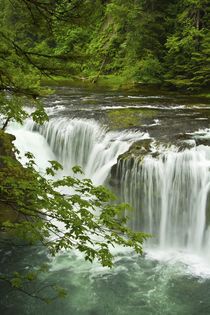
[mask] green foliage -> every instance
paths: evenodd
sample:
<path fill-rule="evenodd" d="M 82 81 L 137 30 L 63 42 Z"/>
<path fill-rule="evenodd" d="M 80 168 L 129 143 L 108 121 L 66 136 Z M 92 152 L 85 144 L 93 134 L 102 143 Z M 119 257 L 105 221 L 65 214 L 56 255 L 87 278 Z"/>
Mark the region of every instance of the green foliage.
<path fill-rule="evenodd" d="M 43 76 L 58 75 L 71 75 L 80 69 L 78 65 L 77 56 L 85 39 L 85 28 L 75 24 L 75 16 L 82 23 L 83 18 L 82 14 L 86 15 L 92 4 L 88 1 L 70 1 L 72 2 L 45 0 L 41 2 L 25 0 L 26 1 L 12 0 L 14 1 L 1 0 L 0 3 L 0 72 L 0 112 L 5 118 L 5 120 L 13 120 L 22 123 L 25 118 L 29 115 L 24 108 L 25 104 L 37 107 L 36 111 L 31 115 L 34 120 L 40 123 L 47 119 L 40 102 L 41 98 L 49 94 L 49 89 L 44 89 L 40 87 L 40 80 Z M 68 32 L 70 24 L 75 31 Z M 87 6 L 84 8 L 84 2 Z M 68 45 L 68 49 L 64 48 Z"/>
<path fill-rule="evenodd" d="M 137 81 L 143 82 L 154 83 L 161 83 L 162 76 L 163 72 L 164 72 L 163 67 L 158 59 L 150 54 L 149 54 L 145 57 L 144 57 L 133 66 L 129 67 L 128 66 L 124 73 L 127 73 L 127 76 L 133 78 Z"/>
<path fill-rule="evenodd" d="M 126 78 L 125 81 L 140 81 L 148 83 L 161 83 L 184 90 L 195 91 L 208 87 L 209 81 L 208 69 L 209 59 L 209 1 L 203 0 L 155 1 L 151 0 L 137 1 L 128 0 L 124 1 L 118 0 L 107 1 L 73 0 L 69 1 L 47 0 L 42 2 L 25 0 L 17 0 L 7 1 L 0 0 L 1 9 L 0 20 L 1 28 L 0 67 L 3 71 L 4 88 L 15 84 L 21 94 L 21 91 L 32 98 L 36 98 L 44 92 L 39 89 L 40 72 L 42 75 L 71 76 L 87 77 L 91 81 L 96 81 L 100 75 L 118 75 Z M 34 87 L 30 84 L 34 81 Z"/>
<path fill-rule="evenodd" d="M 128 217 L 124 215 L 126 210 L 132 210 L 128 204 L 122 204 L 116 203 L 116 197 L 107 189 L 101 186 L 95 187 L 89 179 L 80 179 L 68 176 L 61 179 L 53 179 L 53 177 L 62 167 L 57 161 L 50 161 L 51 167 L 46 168 L 46 175 L 41 175 L 34 169 L 35 163 L 30 152 L 25 155 L 28 157 L 27 168 L 23 168 L 21 164 L 12 157 L 8 156 L 1 156 L 0 159 L 4 162 L 4 167 L 0 169 L 0 201 L 11 208 L 16 218 L 15 220 L 8 220 L 1 223 L 1 230 L 18 239 L 24 241 L 24 244 L 34 246 L 41 244 L 47 248 L 52 256 L 53 256 L 62 249 L 76 249 L 83 253 L 85 259 L 91 262 L 96 259 L 104 266 L 112 267 L 113 263 L 110 248 L 116 244 L 131 247 L 138 253 L 142 254 L 142 244 L 147 235 L 143 233 L 136 233 L 131 231 L 126 225 Z M 36 280 L 37 276 L 33 273 L 16 276 L 9 280 L 12 287 L 19 289 L 24 287 L 23 279 L 29 281 Z M 59 296 L 64 296 L 66 292 L 56 287 Z M 80 167 L 76 166 L 72 169 L 74 173 L 81 173 Z M 68 195 L 61 192 L 67 189 L 71 189 L 72 193 Z M 45 270 L 44 266 L 41 270 Z"/>
<path fill-rule="evenodd" d="M 207 44 L 209 41 L 209 5 L 206 0 L 200 1 L 196 0 L 192 1 L 185 0 L 187 1 L 178 1 L 176 6 L 177 14 L 177 19 L 171 20 L 173 27 L 171 34 L 169 34 L 165 45 L 168 52 L 164 59 L 168 70 L 165 74 L 165 80 L 170 83 L 179 88 L 186 89 L 190 91 L 196 91 L 209 85 L 208 64 L 209 56 L 209 50 L 207 49 Z"/>

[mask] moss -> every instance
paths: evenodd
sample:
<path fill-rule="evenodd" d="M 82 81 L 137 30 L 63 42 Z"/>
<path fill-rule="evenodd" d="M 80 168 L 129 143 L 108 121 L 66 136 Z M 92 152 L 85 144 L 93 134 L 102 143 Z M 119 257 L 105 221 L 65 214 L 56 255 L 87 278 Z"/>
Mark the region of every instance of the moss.
<path fill-rule="evenodd" d="M 137 160 L 140 164 L 142 162 L 146 154 L 151 153 L 151 147 L 150 145 L 152 140 L 150 139 L 143 139 L 145 140 L 140 140 L 134 143 L 130 146 L 129 150 L 124 153 L 120 155 L 119 155 L 117 164 L 113 165 L 111 169 L 111 177 L 109 183 L 112 186 L 117 186 L 120 184 L 121 180 L 121 171 L 123 164 L 123 163 L 126 159 L 128 161 L 127 166 L 128 169 L 132 169 L 135 161 Z"/>
<path fill-rule="evenodd" d="M 4 222 L 8 221 L 11 222 L 16 222 L 18 219 L 18 212 L 14 211 L 12 207 L 4 202 L 1 202 L 0 200 L 0 225 Z"/>
<path fill-rule="evenodd" d="M 109 129 L 113 130 L 127 128 L 132 128 L 139 127 L 144 119 L 142 118 L 153 117 L 157 114 L 155 110 L 141 109 L 120 109 L 118 110 L 111 110 L 107 112 L 108 123 L 109 125 Z"/>
<path fill-rule="evenodd" d="M 110 88 L 113 90 L 125 89 L 129 89 L 134 87 L 134 85 L 132 82 L 128 82 L 126 78 L 120 75 L 102 75 L 98 78 L 96 86 L 102 86 Z"/>
<path fill-rule="evenodd" d="M 28 169 L 24 168 L 21 164 L 16 158 L 14 152 L 14 146 L 12 142 L 15 140 L 15 136 L 4 132 L 3 130 L 0 130 L 0 184 L 1 182 L 0 189 L 0 224 L 6 221 L 17 222 L 20 217 L 18 209 L 18 201 L 15 199 L 19 197 L 14 190 L 13 184 L 16 182 L 27 181 L 33 180 L 32 174 Z M 26 203 L 30 196 L 25 188 L 24 193 L 24 197 Z"/>
<path fill-rule="evenodd" d="M 150 145 L 152 140 L 150 139 L 143 139 L 145 140 L 140 140 L 134 143 L 130 146 L 129 150 L 119 156 L 118 159 L 124 161 L 122 160 L 133 158 L 131 157 L 135 157 L 137 158 L 139 162 L 141 162 L 146 154 L 151 153 L 151 147 Z"/>
<path fill-rule="evenodd" d="M 7 156 L 13 156 L 14 158 L 13 147 L 12 141 L 16 140 L 15 139 L 15 136 L 11 134 L 6 133 L 2 130 L 0 130 L 0 155 Z"/>
<path fill-rule="evenodd" d="M 97 73 L 92 73 L 87 76 L 82 75 L 77 77 L 71 77 L 53 76 L 49 78 L 45 77 L 41 79 L 41 85 L 44 86 L 86 86 L 90 88 L 98 87 L 102 87 L 107 89 L 116 91 L 119 90 L 128 90 L 134 92 L 153 94 L 160 94 L 160 86 L 156 84 L 140 82 L 132 81 L 128 80 L 127 77 L 120 74 L 112 74 L 100 75 L 96 82 L 97 83 L 93 83 L 94 78 L 96 77 Z"/>
<path fill-rule="evenodd" d="M 194 98 L 204 98 L 208 100 L 210 96 L 208 89 L 204 89 L 200 92 L 189 93 L 186 89 L 177 90 L 162 84 L 143 82 L 141 82 L 129 79 L 126 75 L 120 74 L 104 74 L 100 75 L 96 83 L 92 83 L 98 72 L 94 73 L 89 73 L 86 75 L 83 73 L 78 74 L 78 76 L 74 76 L 68 77 L 62 76 L 42 77 L 41 80 L 41 86 L 86 86 L 91 88 L 98 87 L 103 87 L 107 89 L 115 90 L 129 90 L 129 91 L 141 93 L 149 95 L 164 95 L 172 95 L 175 97 L 182 97 L 186 96 Z M 38 76 L 36 79 L 39 80 Z"/>

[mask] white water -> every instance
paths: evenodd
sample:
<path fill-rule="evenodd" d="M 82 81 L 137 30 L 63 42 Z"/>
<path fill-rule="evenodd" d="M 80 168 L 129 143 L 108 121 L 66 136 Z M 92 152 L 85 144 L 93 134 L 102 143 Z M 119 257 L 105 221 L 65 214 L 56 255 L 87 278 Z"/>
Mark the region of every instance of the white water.
<path fill-rule="evenodd" d="M 129 166 L 129 161 L 124 161 L 118 164 L 118 175 L 121 179 L 121 196 L 126 202 L 130 202 L 136 211 L 132 216 L 132 228 L 138 231 L 143 230 L 156 236 L 150 241 L 157 244 L 159 249 L 166 251 L 174 249 L 205 255 L 208 260 L 210 258 L 207 250 L 210 244 L 209 221 L 207 210 L 209 211 L 207 202 L 210 191 L 210 147 L 200 146 L 199 147 L 181 152 L 173 152 L 172 150 L 160 155 L 158 158 L 146 157 L 140 165 L 136 160 L 133 166 Z"/>
<path fill-rule="evenodd" d="M 192 260 L 196 266 L 200 265 L 203 271 L 205 269 L 200 262 L 196 264 L 198 256 L 204 257 L 209 266 L 210 258 L 209 252 L 210 242 L 210 230 L 206 213 L 208 196 L 210 189 L 210 148 L 203 146 L 177 153 L 173 148 L 162 154 L 158 158 L 146 157 L 140 165 L 136 160 L 132 168 L 128 161 L 122 162 L 118 167 L 118 174 L 121 178 L 120 188 L 121 192 L 121 200 L 131 203 L 136 211 L 132 215 L 131 225 L 134 230 L 147 232 L 154 235 L 146 248 L 150 248 L 155 244 L 157 249 L 148 252 L 151 257 L 158 257 L 158 259 L 174 259 L 174 250 L 182 250 L 182 256 L 175 254 L 178 260 L 185 255 L 185 262 Z M 29 120 L 24 127 L 19 128 L 11 126 L 9 131 L 15 134 L 17 147 L 22 151 L 31 151 L 35 156 L 38 165 L 42 168 L 47 166 L 46 161 L 56 159 L 64 165 L 64 175 L 71 174 L 71 168 L 75 165 L 80 165 L 84 171 L 86 177 L 90 177 L 95 184 L 103 184 L 110 172 L 111 166 L 117 162 L 117 157 L 128 149 L 132 142 L 141 139 L 148 138 L 148 134 L 121 132 L 107 132 L 94 121 L 60 118 L 51 120 L 40 128 Z"/>
<path fill-rule="evenodd" d="M 85 174 L 85 176 L 91 178 L 95 185 L 103 184 L 109 174 L 111 168 L 117 161 L 118 156 L 128 150 L 129 147 L 132 142 L 138 139 L 144 139 L 149 137 L 147 133 L 133 132 L 107 132 L 97 123 L 93 120 L 85 120 L 61 118 L 51 119 L 51 120 L 42 126 L 38 126 L 31 121 L 27 123 L 26 128 L 32 131 L 36 134 L 39 133 L 45 138 L 52 151 L 55 155 L 57 160 L 64 166 L 65 175 L 71 174 L 72 167 L 76 165 L 80 166 Z"/>
<path fill-rule="evenodd" d="M 11 134 L 15 135 L 16 139 L 14 143 L 18 150 L 20 151 L 21 163 L 25 164 L 27 161 L 27 157 L 26 159 L 25 154 L 26 152 L 30 152 L 34 155 L 36 164 L 37 164 L 37 168 L 40 172 L 44 172 L 46 168 L 50 166 L 48 162 L 48 161 L 57 159 L 56 158 L 54 153 L 53 153 L 46 140 L 43 136 L 38 133 L 34 133 L 33 131 L 28 130 L 26 125 L 22 126 L 18 124 L 14 123 L 7 128 L 7 132 L 11 133 Z"/>

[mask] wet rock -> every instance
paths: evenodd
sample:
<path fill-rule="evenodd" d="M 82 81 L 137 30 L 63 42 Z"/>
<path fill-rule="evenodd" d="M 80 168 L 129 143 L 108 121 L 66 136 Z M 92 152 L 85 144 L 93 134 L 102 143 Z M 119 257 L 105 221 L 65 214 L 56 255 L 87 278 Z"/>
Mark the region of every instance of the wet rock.
<path fill-rule="evenodd" d="M 116 164 L 112 166 L 111 171 L 111 175 L 109 183 L 112 186 L 118 186 L 120 183 L 122 175 L 122 169 L 125 165 L 124 164 L 126 163 L 126 169 L 131 170 L 136 160 L 139 164 L 147 154 L 152 154 L 151 145 L 152 140 L 150 139 L 144 139 L 133 143 L 130 147 L 129 150 L 119 156 Z"/>
<path fill-rule="evenodd" d="M 0 189 L 0 230 L 1 228 L 1 224 L 6 221 L 14 222 L 18 222 L 19 219 L 21 219 L 22 215 L 20 215 L 18 201 L 14 198 L 18 198 L 15 193 L 14 188 L 14 182 L 18 182 L 20 180 L 32 180 L 32 175 L 30 171 L 22 166 L 22 164 L 16 159 L 14 151 L 15 148 L 12 142 L 15 140 L 15 136 L 7 133 L 0 129 L 0 182 L 2 183 Z M 24 194 L 24 199 L 25 203 L 29 204 L 28 201 L 32 198 L 26 188 L 23 192 Z"/>
<path fill-rule="evenodd" d="M 129 150 L 119 156 L 119 160 L 123 160 L 127 159 L 136 158 L 140 161 L 144 158 L 145 155 L 152 152 L 151 149 L 151 144 L 152 140 L 150 139 L 145 139 L 134 142 L 130 147 Z"/>
<path fill-rule="evenodd" d="M 195 141 L 197 146 L 200 145 L 210 146 L 210 139 L 204 138 L 199 138 L 195 139 Z"/>
<path fill-rule="evenodd" d="M 12 143 L 15 139 L 16 139 L 14 135 L 7 133 L 6 133 L 2 130 L 0 130 L 0 156 L 7 156 L 11 157 L 15 159 L 15 155 L 13 151 L 14 147 Z M 1 158 L 0 161 L 0 169 L 3 165 L 3 162 Z"/>

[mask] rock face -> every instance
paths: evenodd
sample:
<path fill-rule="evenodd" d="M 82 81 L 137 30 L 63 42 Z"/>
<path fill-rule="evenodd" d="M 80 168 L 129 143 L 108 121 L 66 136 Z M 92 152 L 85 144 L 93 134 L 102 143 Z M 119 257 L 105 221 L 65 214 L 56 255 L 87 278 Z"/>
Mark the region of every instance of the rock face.
<path fill-rule="evenodd" d="M 15 146 L 11 143 L 15 140 L 15 136 L 11 134 L 7 133 L 6 133 L 2 130 L 0 130 L 0 156 L 9 156 L 14 158 L 15 160 L 15 155 L 13 151 L 14 147 Z M 3 161 L 4 160 L 0 159 L 0 169 L 1 171 Z"/>
<path fill-rule="evenodd" d="M 164 147 L 169 148 L 172 144 L 168 142 L 155 142 L 155 147 L 158 149 L 156 150 L 155 151 L 153 146 L 152 148 L 152 144 L 153 140 L 151 139 L 143 139 L 133 143 L 130 147 L 129 150 L 119 156 L 116 164 L 112 166 L 111 170 L 111 174 L 109 184 L 112 186 L 119 186 L 120 184 L 121 179 L 122 175 L 122 169 L 126 167 L 126 169 L 130 170 L 134 167 L 134 163 L 139 164 L 141 163 L 146 155 L 149 155 L 155 158 L 159 155 L 158 148 Z M 193 141 L 193 143 L 185 141 L 178 139 L 175 144 L 178 149 L 178 151 L 182 151 L 186 149 L 189 149 L 195 146 L 195 141 Z"/>
<path fill-rule="evenodd" d="M 133 158 L 137 158 L 139 161 L 139 162 L 143 159 L 145 155 L 152 152 L 151 149 L 151 144 L 152 140 L 150 139 L 144 139 L 135 142 L 130 146 L 129 150 L 119 156 L 119 159 L 122 160 Z"/>
<path fill-rule="evenodd" d="M 9 203 L 7 199 L 8 191 L 12 190 L 9 184 L 9 178 L 13 178 L 15 181 L 15 178 L 25 175 L 26 171 L 21 164 L 17 160 L 14 153 L 14 146 L 12 142 L 15 140 L 15 136 L 4 132 L 3 130 L 0 130 L 0 226 L 1 228 L 1 223 L 7 221 L 14 222 L 18 221 L 19 216 L 18 211 L 15 211 L 15 203 Z"/>
<path fill-rule="evenodd" d="M 152 154 L 151 145 L 152 140 L 150 139 L 144 139 L 133 143 L 130 147 L 129 150 L 124 153 L 120 155 L 119 154 L 118 160 L 116 164 L 112 166 L 111 171 L 111 177 L 109 183 L 112 186 L 117 186 L 120 184 L 122 171 L 121 173 L 121 171 L 124 166 L 125 161 L 126 163 L 126 167 L 131 170 L 135 162 L 141 163 L 140 162 L 142 161 L 146 154 Z"/>
<path fill-rule="evenodd" d="M 195 141 L 197 146 L 200 145 L 210 146 L 210 139 L 208 138 L 199 138 L 195 139 Z"/>

